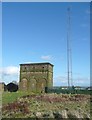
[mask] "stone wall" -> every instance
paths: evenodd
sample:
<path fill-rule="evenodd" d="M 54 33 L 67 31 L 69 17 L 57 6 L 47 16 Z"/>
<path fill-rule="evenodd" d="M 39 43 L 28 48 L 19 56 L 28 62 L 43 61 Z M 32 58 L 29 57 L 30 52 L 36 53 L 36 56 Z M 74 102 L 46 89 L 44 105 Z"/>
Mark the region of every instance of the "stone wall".
<path fill-rule="evenodd" d="M 45 91 L 45 87 L 52 87 L 53 85 L 53 65 L 49 63 L 36 63 L 32 64 L 20 64 L 20 76 L 19 89 L 21 90 L 25 90 L 29 91 L 27 90 L 34 92 L 43 92 Z"/>
<path fill-rule="evenodd" d="M 4 90 L 4 83 L 0 83 L 0 91 L 3 92 Z"/>

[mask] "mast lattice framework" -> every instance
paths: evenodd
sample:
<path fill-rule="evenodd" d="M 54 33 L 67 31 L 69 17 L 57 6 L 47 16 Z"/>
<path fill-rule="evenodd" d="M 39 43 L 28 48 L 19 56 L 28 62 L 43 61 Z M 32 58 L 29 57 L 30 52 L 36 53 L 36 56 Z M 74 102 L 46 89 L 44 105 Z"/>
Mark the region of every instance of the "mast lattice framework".
<path fill-rule="evenodd" d="M 67 17 L 68 17 L 67 22 L 67 75 L 68 83 L 68 87 L 74 86 L 73 85 L 72 72 L 72 55 L 71 42 L 71 19 L 70 14 L 71 16 L 70 11 L 70 7 L 68 7 L 67 12 L 68 12 Z"/>

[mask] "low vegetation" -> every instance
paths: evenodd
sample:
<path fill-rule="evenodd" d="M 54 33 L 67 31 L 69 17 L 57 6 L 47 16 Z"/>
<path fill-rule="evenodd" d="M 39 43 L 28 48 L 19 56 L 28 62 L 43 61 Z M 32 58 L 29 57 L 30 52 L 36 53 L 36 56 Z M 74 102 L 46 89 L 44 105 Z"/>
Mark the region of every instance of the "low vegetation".
<path fill-rule="evenodd" d="M 11 93 L 11 95 L 6 97 L 9 97 L 13 99 L 13 101 L 11 100 L 10 99 L 5 101 L 5 105 L 4 102 L 3 100 L 3 102 L 2 113 L 2 117 L 5 118 L 58 118 L 68 118 L 70 119 L 75 118 L 73 119 L 80 118 L 90 119 L 90 95 L 71 94 L 54 94 L 56 93 L 48 94 L 37 94 L 29 93 L 31 94 L 26 93 L 22 93 L 20 92 L 18 93 Z M 6 93 L 4 93 L 3 98 L 4 101 L 4 96 Z M 14 97 L 14 98 L 11 97 L 15 96 Z M 10 94 L 9 92 L 8 94 Z"/>
<path fill-rule="evenodd" d="M 2 104 L 4 104 L 4 105 L 8 103 L 14 102 L 15 101 L 20 97 L 25 96 L 30 94 L 32 93 L 28 92 L 23 91 L 25 92 L 19 91 L 15 92 L 3 92 L 2 95 Z"/>

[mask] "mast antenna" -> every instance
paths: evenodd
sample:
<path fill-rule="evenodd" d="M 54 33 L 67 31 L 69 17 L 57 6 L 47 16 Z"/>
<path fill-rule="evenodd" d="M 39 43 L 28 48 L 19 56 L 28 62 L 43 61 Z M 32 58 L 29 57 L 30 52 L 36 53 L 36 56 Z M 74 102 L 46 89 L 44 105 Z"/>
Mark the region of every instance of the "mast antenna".
<path fill-rule="evenodd" d="M 67 24 L 67 76 L 68 84 L 68 88 L 72 86 L 73 86 L 72 72 L 72 55 L 71 42 L 71 33 L 70 35 L 71 31 L 71 22 L 70 11 L 70 7 L 68 7 L 67 12 L 68 12 L 67 17 L 68 15 Z"/>

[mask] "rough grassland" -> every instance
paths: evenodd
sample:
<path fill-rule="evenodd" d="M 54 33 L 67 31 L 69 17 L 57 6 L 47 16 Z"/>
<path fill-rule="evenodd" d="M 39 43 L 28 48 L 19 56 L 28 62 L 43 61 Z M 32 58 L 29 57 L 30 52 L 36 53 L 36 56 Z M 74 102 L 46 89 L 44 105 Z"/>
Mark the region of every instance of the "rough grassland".
<path fill-rule="evenodd" d="M 6 93 L 3 94 L 3 99 L 2 116 L 4 118 L 58 118 L 67 118 L 71 119 L 74 118 L 74 119 L 79 118 L 87 118 L 89 120 L 90 118 L 90 95 L 71 94 L 37 94 L 32 94 L 19 92 L 17 93 L 9 93 L 6 95 L 7 97 L 4 96 Z M 4 99 L 7 98 L 9 99 L 6 100 Z M 8 98 L 9 97 L 10 97 L 10 99 Z M 5 101 L 5 105 L 4 103 Z M 6 104 L 7 103 L 9 104 Z"/>
<path fill-rule="evenodd" d="M 16 92 L 3 92 L 2 95 L 2 104 L 4 104 L 4 105 L 8 103 L 14 102 L 15 101 L 20 97 L 27 95 L 31 94 L 29 93 L 31 92 L 24 92 L 18 91 Z"/>

